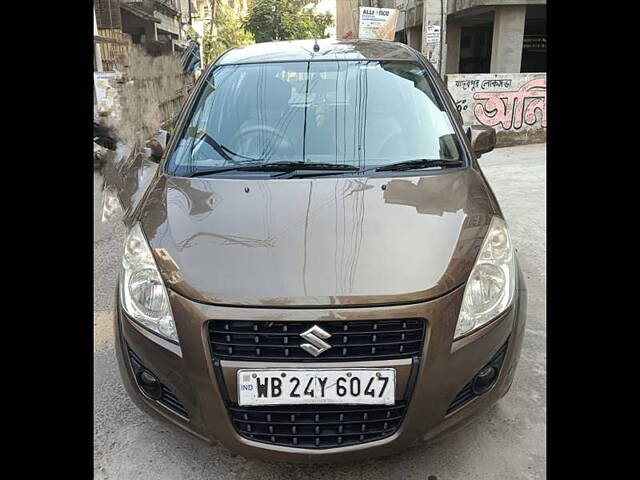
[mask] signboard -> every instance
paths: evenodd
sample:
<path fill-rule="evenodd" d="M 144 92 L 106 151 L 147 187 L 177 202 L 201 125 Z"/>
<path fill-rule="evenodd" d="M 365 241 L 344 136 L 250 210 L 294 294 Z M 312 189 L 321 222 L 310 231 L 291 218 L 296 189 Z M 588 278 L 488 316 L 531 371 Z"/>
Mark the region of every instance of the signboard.
<path fill-rule="evenodd" d="M 114 72 L 94 72 L 94 84 L 95 94 L 98 112 L 111 112 L 114 108 L 117 95 L 117 91 L 115 87 L 116 73 Z"/>
<path fill-rule="evenodd" d="M 526 51 L 546 53 L 546 35 L 525 35 L 523 41 L 523 50 Z"/>
<path fill-rule="evenodd" d="M 427 26 L 426 35 L 426 39 L 425 43 L 433 43 L 435 44 L 440 43 L 441 34 L 440 31 L 440 25 L 429 25 Z"/>
<path fill-rule="evenodd" d="M 359 38 L 364 39 L 371 39 L 394 40 L 395 36 L 398 11 L 397 9 L 368 7 L 360 7 Z"/>

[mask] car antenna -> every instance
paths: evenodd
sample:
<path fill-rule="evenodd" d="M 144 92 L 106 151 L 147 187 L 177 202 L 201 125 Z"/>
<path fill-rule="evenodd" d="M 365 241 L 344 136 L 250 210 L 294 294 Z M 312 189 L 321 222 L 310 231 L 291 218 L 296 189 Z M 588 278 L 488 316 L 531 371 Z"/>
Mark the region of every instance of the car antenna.
<path fill-rule="evenodd" d="M 314 38 L 314 43 L 313 50 L 314 52 L 318 52 L 320 49 L 319 45 L 316 38 Z"/>

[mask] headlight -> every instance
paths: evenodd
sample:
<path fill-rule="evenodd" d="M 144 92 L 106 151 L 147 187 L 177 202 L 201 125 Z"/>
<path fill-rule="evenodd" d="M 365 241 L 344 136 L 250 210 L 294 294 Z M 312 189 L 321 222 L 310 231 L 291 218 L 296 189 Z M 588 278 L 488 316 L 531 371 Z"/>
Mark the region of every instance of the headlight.
<path fill-rule="evenodd" d="M 167 292 L 163 281 L 140 226 L 137 222 L 131 229 L 126 239 L 122 263 L 122 275 L 120 285 L 120 294 L 124 310 L 131 318 L 163 337 L 178 343 L 178 337 L 170 306 Z"/>
<path fill-rule="evenodd" d="M 491 321 L 508 308 L 513 299 L 515 286 L 515 260 L 512 246 L 505 222 L 502 218 L 494 216 L 492 220 L 481 248 L 465 288 L 462 304 L 455 331 L 455 340 L 476 330 Z"/>

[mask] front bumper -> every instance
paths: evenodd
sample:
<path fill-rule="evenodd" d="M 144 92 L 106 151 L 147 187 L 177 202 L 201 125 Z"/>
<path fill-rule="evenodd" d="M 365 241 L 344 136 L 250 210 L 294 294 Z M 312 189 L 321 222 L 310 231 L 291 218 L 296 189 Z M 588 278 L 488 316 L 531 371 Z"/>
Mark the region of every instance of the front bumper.
<path fill-rule="evenodd" d="M 526 313 L 526 291 L 520 274 L 513 306 L 489 325 L 464 338 L 452 343 L 453 336 L 464 289 L 464 285 L 436 300 L 408 305 L 355 308 L 290 309 L 221 307 L 196 303 L 170 291 L 170 299 L 181 343 L 180 348 L 164 342 L 127 319 L 121 310 L 118 297 L 115 318 L 117 359 L 127 392 L 141 409 L 211 444 L 218 443 L 241 455 L 288 462 L 329 462 L 350 461 L 387 455 L 403 450 L 420 440 L 429 440 L 494 403 L 506 394 L 512 382 L 522 343 Z M 403 421 L 394 434 L 383 439 L 355 445 L 324 449 L 297 448 L 257 442 L 241 436 L 234 428 L 226 404 L 235 399 L 235 370 L 248 367 L 245 362 L 223 362 L 216 376 L 206 323 L 213 319 L 265 321 L 310 321 L 310 326 L 319 319 L 356 320 L 411 318 L 417 317 L 426 319 L 425 339 L 414 382 Z M 166 407 L 166 403 L 150 399 L 141 392 L 134 378 L 128 349 L 132 350 L 175 396 L 188 412 L 187 418 Z M 498 379 L 491 389 L 455 410 L 446 413 L 459 392 L 506 342 L 507 349 Z M 412 368 L 409 361 L 395 361 L 398 380 L 396 397 L 402 395 L 410 381 Z M 361 366 L 361 362 L 332 362 L 330 366 L 341 367 Z M 389 366 L 388 361 L 370 361 L 367 366 Z M 275 366 L 280 364 L 251 362 L 250 366 Z M 320 363 L 304 363 L 305 367 L 320 366 Z M 301 365 L 288 362 L 286 366 Z"/>

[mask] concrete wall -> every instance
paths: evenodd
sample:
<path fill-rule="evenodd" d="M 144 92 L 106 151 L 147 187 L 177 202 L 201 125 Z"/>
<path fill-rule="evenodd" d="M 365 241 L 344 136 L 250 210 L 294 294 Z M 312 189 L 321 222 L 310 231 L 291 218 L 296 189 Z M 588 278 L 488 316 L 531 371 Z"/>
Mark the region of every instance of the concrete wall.
<path fill-rule="evenodd" d="M 546 142 L 546 73 L 502 73 L 500 74 L 455 74 L 446 76 L 447 86 L 463 118 L 465 127 L 474 124 L 481 124 L 495 128 L 497 133 L 498 146 L 506 146 L 530 143 Z"/>
<path fill-rule="evenodd" d="M 421 52 L 422 38 L 422 25 L 417 25 L 419 26 L 411 27 L 406 29 L 407 40 L 407 44 L 411 47 Z"/>
<path fill-rule="evenodd" d="M 155 11 L 153 16 L 161 21 L 161 23 L 157 25 L 157 28 L 176 35 L 179 35 L 180 29 L 178 17 L 173 17 L 159 11 Z"/>
<path fill-rule="evenodd" d="M 447 22 L 447 30 L 446 41 L 447 45 L 446 66 L 445 72 L 448 73 L 455 74 L 459 73 L 461 36 L 461 26 L 459 23 L 450 21 L 451 22 Z"/>
<path fill-rule="evenodd" d="M 548 0 L 449 0 L 447 8 L 448 13 L 453 13 L 463 11 L 471 8 L 475 8 L 491 6 L 520 5 L 537 5 L 546 4 Z"/>
<path fill-rule="evenodd" d="M 422 29 L 422 25 L 424 16 L 424 3 L 416 4 L 415 5 L 415 1 L 411 0 L 407 5 L 404 14 L 404 23 L 401 27 L 411 27 L 420 26 Z"/>
<path fill-rule="evenodd" d="M 512 5 L 496 9 L 494 16 L 493 35 L 491 62 L 490 72 L 494 73 L 515 72 L 521 72 L 521 64 L 524 30 L 526 14 L 526 6 L 522 5 Z"/>
<path fill-rule="evenodd" d="M 441 75 L 443 79 L 446 70 L 447 48 L 446 42 L 447 34 L 447 25 L 446 16 L 447 0 L 424 0 L 423 33 L 421 47 L 421 51 L 426 58 Z"/>

